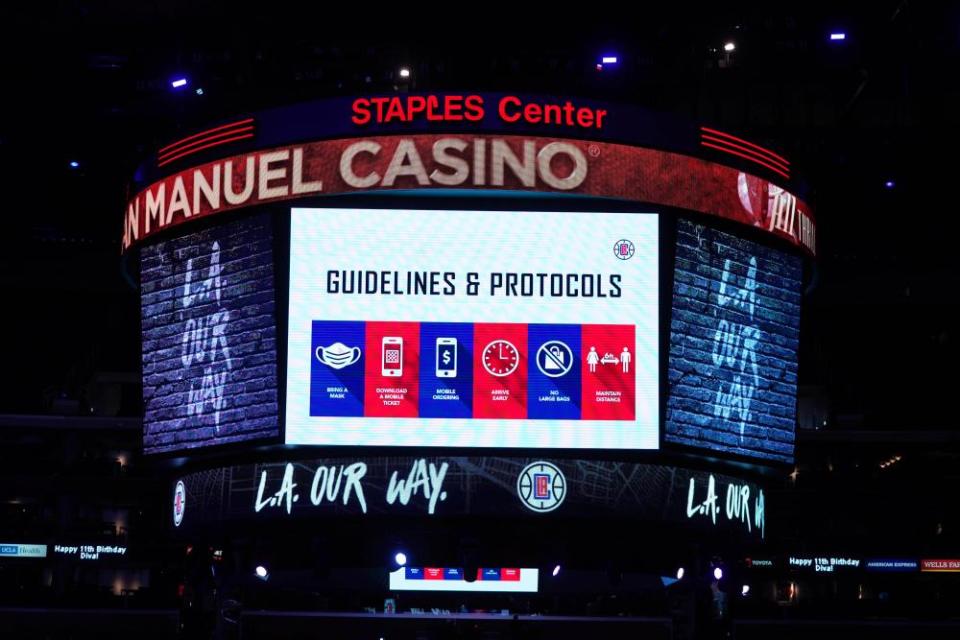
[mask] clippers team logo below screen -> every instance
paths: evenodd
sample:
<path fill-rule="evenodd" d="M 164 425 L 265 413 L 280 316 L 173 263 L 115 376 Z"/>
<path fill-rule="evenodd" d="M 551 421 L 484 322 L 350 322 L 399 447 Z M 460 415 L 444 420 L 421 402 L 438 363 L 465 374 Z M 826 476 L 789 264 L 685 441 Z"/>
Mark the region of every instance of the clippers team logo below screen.
<path fill-rule="evenodd" d="M 185 512 L 186 496 L 185 487 L 182 481 L 178 481 L 175 487 L 173 502 L 173 517 L 175 526 L 179 527 L 182 522 Z"/>
<path fill-rule="evenodd" d="M 558 467 L 548 462 L 538 461 L 525 467 L 518 478 L 517 487 L 518 494 L 525 506 L 534 511 L 542 513 L 553 511 L 561 505 L 566 495 L 567 487 L 565 477 Z"/>
<path fill-rule="evenodd" d="M 658 298 L 657 215 L 610 213 L 293 209 L 291 227 L 287 440 L 289 444 L 397 446 L 650 449 L 658 444 Z M 547 478 L 531 479 L 531 498 L 549 504 L 545 496 Z"/>

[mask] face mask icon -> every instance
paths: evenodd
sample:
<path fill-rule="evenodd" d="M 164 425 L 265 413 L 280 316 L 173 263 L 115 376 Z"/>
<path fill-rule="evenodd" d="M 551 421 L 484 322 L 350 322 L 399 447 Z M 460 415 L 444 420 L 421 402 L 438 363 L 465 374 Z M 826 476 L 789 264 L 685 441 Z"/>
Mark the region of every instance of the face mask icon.
<path fill-rule="evenodd" d="M 359 347 L 349 347 L 340 342 L 337 342 L 327 347 L 319 346 L 315 352 L 316 358 L 321 362 L 334 369 L 342 369 L 357 362 L 361 356 L 361 351 Z"/>

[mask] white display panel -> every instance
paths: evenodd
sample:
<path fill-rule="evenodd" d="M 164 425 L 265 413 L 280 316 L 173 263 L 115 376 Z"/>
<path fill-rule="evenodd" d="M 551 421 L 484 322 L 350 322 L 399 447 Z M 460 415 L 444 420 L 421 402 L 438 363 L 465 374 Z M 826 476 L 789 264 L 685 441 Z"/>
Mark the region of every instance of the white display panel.
<path fill-rule="evenodd" d="M 408 567 L 397 569 L 389 574 L 389 590 L 394 591 L 420 591 L 537 593 L 540 572 L 534 568 L 502 569 L 479 569 L 475 580 L 470 582 L 464 580 L 463 569 L 437 568 L 413 568 Z"/>
<path fill-rule="evenodd" d="M 333 445 L 633 449 L 655 449 L 658 445 L 658 299 L 658 219 L 656 214 L 573 212 L 293 209 L 291 224 L 286 440 L 290 444 Z"/>
<path fill-rule="evenodd" d="M 41 544 L 0 543 L 0 557 L 42 558 L 47 557 L 47 545 Z"/>

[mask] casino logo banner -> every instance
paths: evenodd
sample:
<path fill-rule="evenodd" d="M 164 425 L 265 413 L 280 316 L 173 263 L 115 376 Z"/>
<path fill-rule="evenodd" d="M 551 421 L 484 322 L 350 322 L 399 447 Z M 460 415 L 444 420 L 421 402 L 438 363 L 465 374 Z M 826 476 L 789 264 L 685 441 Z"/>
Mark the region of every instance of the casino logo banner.
<path fill-rule="evenodd" d="M 408 189 L 512 190 L 611 198 L 691 210 L 759 228 L 813 254 L 816 250 L 816 228 L 810 207 L 794 194 L 767 180 L 715 162 L 677 153 L 613 143 L 536 136 L 421 134 L 326 140 L 245 153 L 197 166 L 160 179 L 133 196 L 125 211 L 122 245 L 125 250 L 163 231 L 192 220 L 267 203 L 344 193 Z"/>
<path fill-rule="evenodd" d="M 287 444 L 332 445 L 644 449 L 658 447 L 658 218 L 655 214 L 317 209 L 294 209 L 291 214 L 291 236 L 286 431 Z"/>
<path fill-rule="evenodd" d="M 492 457 L 371 457 L 363 458 L 330 458 L 233 466 L 192 473 L 180 478 L 190 499 L 191 517 L 183 519 L 180 530 L 222 525 L 231 521 L 378 515 L 443 516 L 447 515 L 516 516 L 544 519 L 563 517 L 616 517 L 667 522 L 761 539 L 765 536 L 766 497 L 761 486 L 734 477 L 667 466 L 595 460 L 535 459 Z"/>

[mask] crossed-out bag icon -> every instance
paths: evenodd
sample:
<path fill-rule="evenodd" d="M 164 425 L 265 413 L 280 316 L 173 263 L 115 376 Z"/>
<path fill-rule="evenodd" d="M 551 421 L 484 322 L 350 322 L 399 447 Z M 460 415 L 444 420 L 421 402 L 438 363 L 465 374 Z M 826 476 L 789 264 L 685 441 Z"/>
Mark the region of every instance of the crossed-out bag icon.
<path fill-rule="evenodd" d="M 562 370 L 565 365 L 565 354 L 558 346 L 554 345 L 549 347 L 548 351 L 552 357 L 548 357 L 544 358 L 544 368 L 551 370 Z"/>

